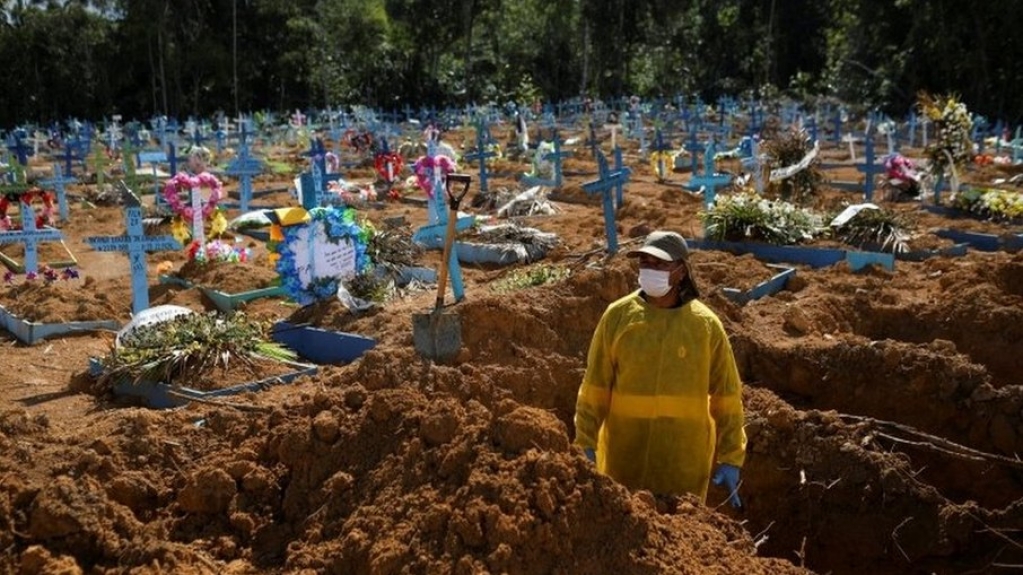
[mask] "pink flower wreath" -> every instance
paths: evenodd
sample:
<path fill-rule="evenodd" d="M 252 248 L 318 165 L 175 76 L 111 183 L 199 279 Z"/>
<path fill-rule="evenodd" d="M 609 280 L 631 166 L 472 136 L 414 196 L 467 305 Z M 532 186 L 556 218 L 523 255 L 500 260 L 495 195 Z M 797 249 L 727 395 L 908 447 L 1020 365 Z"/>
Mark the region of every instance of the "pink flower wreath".
<path fill-rule="evenodd" d="M 216 209 L 222 193 L 222 185 L 218 178 L 208 172 L 204 172 L 196 176 L 192 176 L 182 171 L 170 179 L 165 185 L 163 191 L 163 197 L 172 211 L 187 221 L 191 221 L 193 217 L 193 209 L 190 204 L 183 204 L 179 194 L 183 192 L 190 193 L 192 189 L 210 188 L 211 194 L 202 207 L 202 214 L 203 220 L 209 219 Z"/>
<path fill-rule="evenodd" d="M 423 156 L 418 159 L 413 166 L 417 181 L 418 186 L 431 198 L 433 197 L 433 170 L 440 170 L 442 178 L 455 171 L 457 167 L 453 160 L 443 155 L 435 156 Z"/>

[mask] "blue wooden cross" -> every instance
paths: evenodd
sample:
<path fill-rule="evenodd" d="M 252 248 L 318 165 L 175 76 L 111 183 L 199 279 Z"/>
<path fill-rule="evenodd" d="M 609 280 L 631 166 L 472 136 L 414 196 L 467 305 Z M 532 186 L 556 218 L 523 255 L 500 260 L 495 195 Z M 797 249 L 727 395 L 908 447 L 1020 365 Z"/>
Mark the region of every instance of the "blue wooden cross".
<path fill-rule="evenodd" d="M 811 139 L 811 143 L 817 142 L 819 137 L 817 120 L 815 115 L 810 115 L 806 120 L 806 129 L 809 134 Z"/>
<path fill-rule="evenodd" d="M 618 251 L 617 231 L 615 223 L 615 214 L 614 199 L 612 195 L 612 189 L 619 184 L 623 184 L 629 180 L 631 172 L 628 168 L 622 168 L 612 172 L 608 166 L 607 161 L 602 151 L 598 150 L 599 179 L 584 183 L 582 187 L 585 192 L 589 194 L 601 193 L 608 253 L 613 254 Z"/>
<path fill-rule="evenodd" d="M 712 138 L 706 148 L 704 156 L 704 173 L 701 175 L 695 173 L 690 179 L 686 188 L 694 191 L 703 190 L 704 204 L 709 207 L 715 200 L 717 188 L 729 185 L 732 181 L 732 177 L 726 174 L 717 173 L 715 169 L 715 164 L 716 144 Z"/>
<path fill-rule="evenodd" d="M 839 145 L 842 141 L 842 124 L 843 122 L 842 117 L 841 110 L 836 108 L 833 115 L 832 120 L 834 127 L 834 131 L 832 135 L 832 141 Z"/>
<path fill-rule="evenodd" d="M 143 229 L 141 204 L 138 198 L 129 192 L 125 192 L 128 197 L 125 202 L 126 234 L 112 237 L 89 237 L 85 239 L 93 249 L 103 252 L 121 251 L 127 253 L 130 265 L 132 292 L 132 313 L 137 314 L 149 307 L 149 293 L 148 289 L 146 253 L 154 251 L 182 250 L 181 244 L 171 236 L 147 236 Z"/>
<path fill-rule="evenodd" d="M 1021 138 L 1021 127 L 1017 126 L 1014 139 L 1007 144 L 1012 148 L 1012 164 L 1019 164 L 1021 153 L 1023 150 L 1023 138 Z"/>
<path fill-rule="evenodd" d="M 552 161 L 554 166 L 554 188 L 560 188 L 563 182 L 562 175 L 562 168 L 563 158 L 570 156 L 574 153 L 569 150 L 563 150 L 561 146 L 562 142 L 556 130 L 553 131 L 553 139 L 554 151 L 546 153 L 546 157 Z"/>
<path fill-rule="evenodd" d="M 171 141 L 167 146 L 168 150 L 167 156 L 167 160 L 169 164 L 169 170 L 172 175 L 178 173 L 177 163 L 182 160 L 187 160 L 187 158 L 177 155 L 175 142 Z"/>
<path fill-rule="evenodd" d="M 239 204 L 242 212 L 247 212 L 253 195 L 252 184 L 252 177 L 260 174 L 263 170 L 263 163 L 258 159 L 250 156 L 244 126 L 240 135 L 240 144 L 237 156 L 227 166 L 224 174 L 239 177 Z"/>
<path fill-rule="evenodd" d="M 481 117 L 476 123 L 476 151 L 467 154 L 462 158 L 468 162 L 479 161 L 479 173 L 480 191 L 484 193 L 488 193 L 488 172 L 486 164 L 487 158 L 496 157 L 497 153 L 491 150 L 490 147 L 492 138 L 485 124 L 485 120 Z"/>
<path fill-rule="evenodd" d="M 595 159 L 599 150 L 599 141 L 597 138 L 594 121 L 589 123 L 589 135 L 588 140 L 584 143 L 589 146 L 591 150 L 591 153 Z"/>
<path fill-rule="evenodd" d="M 19 243 L 25 244 L 23 265 L 25 273 L 38 273 L 38 243 L 62 241 L 63 237 L 61 232 L 55 228 L 47 227 L 39 230 L 36 226 L 36 216 L 34 208 L 25 202 L 19 200 L 22 229 L 17 231 L 8 231 L 0 233 L 0 244 Z"/>
<path fill-rule="evenodd" d="M 690 131 L 689 139 L 686 145 L 686 151 L 690 154 L 691 168 L 691 173 L 694 177 L 698 172 L 699 158 L 701 153 L 705 151 L 706 147 L 697 140 L 697 130 Z"/>
<path fill-rule="evenodd" d="M 874 189 L 874 175 L 885 171 L 884 165 L 875 163 L 876 160 L 874 146 L 873 137 L 868 135 L 865 142 L 864 162 L 856 165 L 856 169 L 865 175 L 864 190 L 864 195 L 867 202 L 872 201 Z"/>
<path fill-rule="evenodd" d="M 763 170 L 764 160 L 759 151 L 759 138 L 744 138 L 744 142 L 748 142 L 749 147 L 749 156 L 741 159 L 741 163 L 743 167 L 752 171 L 754 179 L 755 190 L 759 194 L 763 194 L 764 183 Z"/>
<path fill-rule="evenodd" d="M 162 195 L 160 192 L 160 185 L 158 169 L 158 165 L 168 161 L 167 154 L 159 150 L 153 151 L 143 151 L 139 152 L 138 157 L 140 165 L 149 164 L 151 168 L 151 174 L 153 183 L 154 195 L 158 205 L 162 200 Z"/>
<path fill-rule="evenodd" d="M 978 154 L 983 154 L 985 150 L 985 131 L 988 126 L 988 121 L 984 116 L 976 115 L 973 119 L 970 139 L 976 143 L 978 147 Z"/>
<path fill-rule="evenodd" d="M 79 182 L 75 177 L 64 177 L 59 163 L 55 163 L 53 169 L 54 173 L 53 177 L 42 180 L 38 183 L 46 188 L 53 189 L 58 199 L 58 204 L 59 214 L 61 221 L 67 221 L 69 218 L 69 211 L 66 193 L 65 185 Z"/>
<path fill-rule="evenodd" d="M 28 157 L 30 154 L 31 149 L 24 144 L 22 137 L 15 135 L 11 138 L 14 142 L 7 144 L 7 149 L 14 153 L 19 163 L 25 167 L 28 163 Z"/>

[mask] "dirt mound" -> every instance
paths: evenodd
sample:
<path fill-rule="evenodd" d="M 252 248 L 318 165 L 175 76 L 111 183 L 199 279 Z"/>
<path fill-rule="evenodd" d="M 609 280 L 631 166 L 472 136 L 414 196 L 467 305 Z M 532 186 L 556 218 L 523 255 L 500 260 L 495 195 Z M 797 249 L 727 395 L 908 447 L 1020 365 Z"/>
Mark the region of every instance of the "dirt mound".
<path fill-rule="evenodd" d="M 933 573 L 998 572 L 1021 564 L 1023 405 L 1019 374 L 1023 364 L 1023 255 L 999 252 L 898 262 L 894 271 L 872 268 L 854 275 L 844 263 L 819 270 L 799 264 L 782 292 L 742 304 L 724 290 L 746 291 L 779 271 L 747 256 L 693 249 L 692 266 L 705 301 L 725 322 L 744 379 L 749 447 L 740 490 L 746 507 L 739 513 L 723 503 L 726 493 L 711 485 L 707 504 L 629 491 L 602 476 L 572 445 L 575 400 L 593 330 L 606 305 L 636 288 L 635 262 L 621 254 L 652 229 L 667 227 L 698 238 L 703 198 L 680 186 L 687 176 L 673 173 L 660 183 L 640 158 L 637 142 L 621 138 L 632 173 L 624 201 L 613 213 L 620 251 L 609 257 L 602 200 L 582 191 L 598 170 L 587 149 L 579 148 L 569 163 L 556 215 L 520 217 L 516 222 L 559 234 L 559 242 L 542 263 L 571 271 L 566 280 L 508 291 L 508 280 L 531 267 L 462 264 L 463 300 L 444 308 L 462 323 L 462 353 L 442 366 L 415 351 L 411 315 L 435 309 L 433 286 L 411 284 L 368 312 L 351 310 L 334 298 L 301 308 L 277 297 L 244 303 L 247 315 L 372 336 L 377 346 L 349 365 L 321 366 L 317 374 L 253 393 L 205 398 L 169 412 L 127 407 L 94 390 L 83 371 L 89 359 L 109 352 L 112 334 L 79 334 L 26 346 L 0 338 L 0 570 L 6 573 L 631 573 L 797 573 Z M 132 299 L 125 253 L 91 251 L 83 238 L 122 234 L 125 220 L 119 208 L 75 206 L 61 229 L 84 280 L 64 297 L 41 298 L 28 308 L 62 318 L 80 302 L 101 301 L 114 307 L 100 314 L 129 319 Z M 893 206 L 916 222 L 917 246 L 948 246 L 933 231 L 948 227 L 1003 236 L 1013 228 L 901 204 Z M 147 255 L 150 303 L 209 309 L 201 290 L 159 283 L 156 265 L 184 266 L 183 251 Z M 256 265 L 219 267 L 201 281 L 232 293 L 258 287 L 270 277 Z M 361 214 L 377 226 L 397 217 L 414 227 L 429 223 L 423 201 L 369 205 Z M 514 188 L 528 164 L 505 159 L 490 185 Z M 815 207 L 835 207 L 856 199 L 844 191 L 824 190 Z M 291 201 L 286 177 L 257 179 L 257 188 L 276 185 L 281 204 Z M 435 250 L 424 252 L 418 265 L 438 269 L 442 256 Z M 307 161 L 297 149 L 276 150 L 279 161 Z M 0 305 L 10 305 L 18 296 L 9 286 L 0 292 Z"/>

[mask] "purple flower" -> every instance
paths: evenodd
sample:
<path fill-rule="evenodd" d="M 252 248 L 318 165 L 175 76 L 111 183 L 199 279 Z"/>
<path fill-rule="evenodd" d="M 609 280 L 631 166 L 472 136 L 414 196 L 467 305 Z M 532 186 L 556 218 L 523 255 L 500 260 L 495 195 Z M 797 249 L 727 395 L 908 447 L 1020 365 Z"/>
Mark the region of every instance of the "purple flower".
<path fill-rule="evenodd" d="M 39 273 L 35 272 L 28 272 L 25 277 L 26 281 L 31 281 L 37 279 Z"/>
<path fill-rule="evenodd" d="M 61 274 L 63 279 L 66 280 L 79 279 L 79 272 L 72 268 L 65 268 Z"/>
<path fill-rule="evenodd" d="M 14 272 L 8 271 L 3 275 L 3 281 L 6 283 L 13 283 L 14 276 Z"/>

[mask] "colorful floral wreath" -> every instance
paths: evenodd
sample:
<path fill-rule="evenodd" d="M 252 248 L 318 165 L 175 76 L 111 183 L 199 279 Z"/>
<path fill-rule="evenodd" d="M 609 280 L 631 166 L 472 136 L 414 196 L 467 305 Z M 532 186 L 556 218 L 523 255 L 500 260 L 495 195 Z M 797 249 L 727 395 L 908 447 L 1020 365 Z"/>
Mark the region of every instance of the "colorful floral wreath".
<path fill-rule="evenodd" d="M 327 152 L 324 157 L 325 161 L 326 168 L 328 173 L 338 173 L 340 166 L 340 160 L 336 154 L 332 152 Z"/>
<path fill-rule="evenodd" d="M 192 189 L 205 188 L 211 189 L 211 193 L 202 209 L 203 220 L 207 220 L 214 212 L 221 197 L 222 185 L 218 178 L 207 172 L 194 176 L 182 172 L 169 179 L 164 187 L 163 194 L 164 199 L 174 213 L 189 221 L 193 219 L 193 210 L 191 206 L 183 204 L 179 195 L 182 192 L 190 193 Z"/>
<path fill-rule="evenodd" d="M 674 165 L 675 154 L 668 151 L 655 151 L 650 154 L 650 165 L 653 172 L 659 179 L 663 179 L 665 177 L 666 173 L 672 170 Z"/>
<path fill-rule="evenodd" d="M 413 170 L 417 179 L 417 184 L 431 199 L 433 196 L 433 185 L 434 170 L 439 168 L 443 179 L 458 168 L 451 158 L 441 155 L 436 156 L 422 156 L 413 164 Z"/>
<path fill-rule="evenodd" d="M 392 183 L 399 178 L 399 176 L 404 167 L 401 155 L 395 152 L 381 152 L 376 155 L 374 166 L 376 171 L 381 178 L 388 183 Z M 387 168 L 389 162 L 391 166 L 390 179 Z"/>
<path fill-rule="evenodd" d="M 192 206 L 183 203 L 180 197 L 181 192 L 190 193 L 192 189 L 207 188 L 211 189 L 211 193 L 202 208 L 201 214 L 203 221 L 211 221 L 211 235 L 221 235 L 226 228 L 226 220 L 217 206 L 222 194 L 222 185 L 218 178 L 207 172 L 194 176 L 181 172 L 172 177 L 165 185 L 163 191 L 163 198 L 176 216 L 172 226 L 172 234 L 181 244 L 186 244 L 192 233 L 189 227 L 193 219 L 194 213 Z"/>
<path fill-rule="evenodd" d="M 52 191 L 47 191 L 37 188 L 33 188 L 19 195 L 17 199 L 27 205 L 31 206 L 33 200 L 39 198 L 43 204 L 43 209 L 36 214 L 36 227 L 37 229 L 54 223 L 55 208 L 54 207 L 55 195 Z M 0 230 L 10 230 L 15 227 L 10 217 L 7 213 L 13 194 L 0 196 Z"/>
<path fill-rule="evenodd" d="M 323 226 L 325 232 L 330 241 L 337 242 L 347 239 L 351 241 L 355 249 L 355 273 L 362 273 L 369 270 L 372 265 L 367 252 L 368 240 L 368 232 L 355 224 L 355 211 L 349 208 L 326 207 L 309 210 L 310 222 L 304 224 L 281 227 L 283 238 L 276 246 L 278 255 L 276 268 L 281 280 L 281 285 L 289 296 L 300 305 L 305 306 L 322 299 L 336 297 L 341 278 L 333 277 L 315 277 L 309 285 L 302 285 L 293 247 L 302 240 L 300 232 L 311 226 Z"/>

